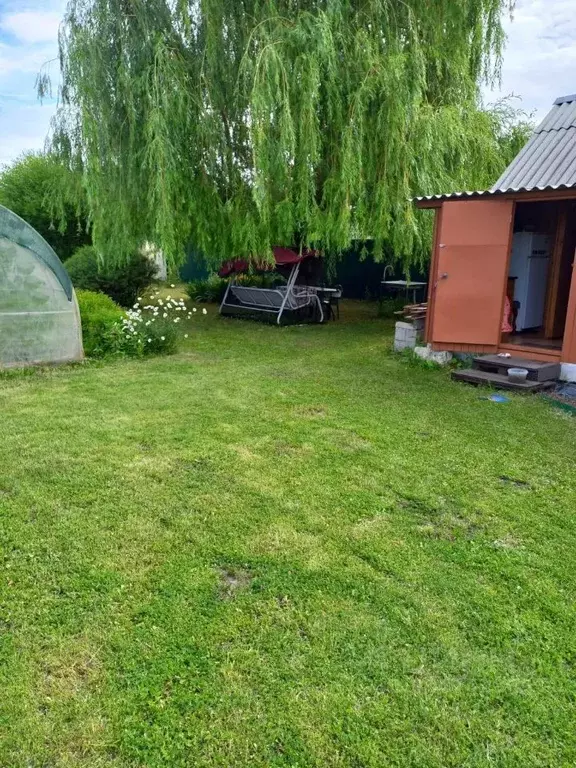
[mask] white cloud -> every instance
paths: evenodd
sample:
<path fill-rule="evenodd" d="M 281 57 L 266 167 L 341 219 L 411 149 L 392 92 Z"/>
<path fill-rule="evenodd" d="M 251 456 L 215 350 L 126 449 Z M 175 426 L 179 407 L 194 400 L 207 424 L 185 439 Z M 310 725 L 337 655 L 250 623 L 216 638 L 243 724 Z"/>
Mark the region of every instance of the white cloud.
<path fill-rule="evenodd" d="M 30 11 L 7 14 L 3 19 L 1 25 L 2 31 L 10 34 L 26 45 L 33 45 L 39 43 L 54 43 L 57 39 L 58 31 L 62 16 L 58 11 Z"/>
<path fill-rule="evenodd" d="M 34 85 L 36 75 L 42 65 L 57 56 L 57 38 L 58 28 L 67 0 L 0 0 L 0 162 L 10 161 L 25 149 L 40 149 L 43 145 L 50 117 L 54 110 L 54 103 L 40 107 L 36 100 Z M 501 87 L 485 94 L 488 102 L 512 93 L 522 97 L 522 107 L 540 118 L 546 114 L 556 97 L 576 92 L 576 0 L 518 0 L 513 20 L 505 23 L 509 39 L 504 58 Z M 53 64 L 52 75 L 57 75 L 57 64 Z"/>
<path fill-rule="evenodd" d="M 493 100 L 499 96 L 514 93 L 522 98 L 522 107 L 528 111 L 535 111 L 537 119 L 543 118 L 557 97 L 569 94 L 576 93 L 576 0 L 518 0 L 513 19 L 505 24 L 508 37 L 508 42 L 504 57 L 501 88 L 487 94 L 488 99 Z"/>
<path fill-rule="evenodd" d="M 14 73 L 32 73 L 37 74 L 41 67 L 48 62 L 54 59 L 57 54 L 57 47 L 46 43 L 41 45 L 37 45 L 33 47 L 9 44 L 0 42 L 0 85 L 3 85 L 1 78 Z"/>
<path fill-rule="evenodd" d="M 58 48 L 57 41 L 58 29 L 67 0 L 0 0 L 0 164 L 8 163 L 26 150 L 40 150 L 43 146 L 56 104 L 50 99 L 42 106 L 38 101 L 35 88 L 36 76 L 42 67 L 57 56 Z M 53 61 L 49 68 L 53 78 L 58 79 L 58 63 Z"/>

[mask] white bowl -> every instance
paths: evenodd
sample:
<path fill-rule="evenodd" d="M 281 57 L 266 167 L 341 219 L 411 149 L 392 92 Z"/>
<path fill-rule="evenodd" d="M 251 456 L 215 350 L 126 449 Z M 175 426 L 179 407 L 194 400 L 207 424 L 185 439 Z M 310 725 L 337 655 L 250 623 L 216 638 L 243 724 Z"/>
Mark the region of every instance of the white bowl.
<path fill-rule="evenodd" d="M 516 383 L 521 383 L 526 382 L 529 371 L 524 368 L 509 368 L 507 372 L 508 377 L 511 382 Z"/>

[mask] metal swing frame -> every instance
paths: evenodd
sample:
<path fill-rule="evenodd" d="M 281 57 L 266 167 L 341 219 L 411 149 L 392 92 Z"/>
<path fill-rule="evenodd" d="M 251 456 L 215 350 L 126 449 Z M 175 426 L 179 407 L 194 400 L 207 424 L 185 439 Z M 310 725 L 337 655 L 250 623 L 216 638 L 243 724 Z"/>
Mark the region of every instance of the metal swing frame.
<path fill-rule="evenodd" d="M 304 288 L 300 291 L 295 291 L 296 280 L 300 270 L 300 262 L 293 265 L 286 287 L 281 289 L 238 286 L 236 276 L 231 279 L 228 285 L 220 307 L 220 314 L 228 315 L 241 314 L 250 314 L 254 312 L 258 312 L 276 315 L 276 324 L 280 325 L 285 311 L 297 311 L 313 304 L 319 311 L 320 324 L 324 321 L 324 313 L 320 299 L 314 291 L 308 288 Z M 230 296 L 234 297 L 234 302 L 229 300 Z"/>

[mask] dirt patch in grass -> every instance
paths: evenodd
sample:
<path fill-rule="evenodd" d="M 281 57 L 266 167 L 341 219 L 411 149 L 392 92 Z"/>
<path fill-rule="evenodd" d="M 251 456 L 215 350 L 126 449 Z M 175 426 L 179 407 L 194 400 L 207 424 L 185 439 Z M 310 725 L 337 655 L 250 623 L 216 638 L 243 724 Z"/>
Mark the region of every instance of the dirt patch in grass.
<path fill-rule="evenodd" d="M 493 542 L 493 546 L 497 549 L 508 550 L 514 550 L 523 549 L 523 545 L 521 541 L 516 537 L 510 534 L 508 534 L 502 538 L 498 539 Z"/>
<path fill-rule="evenodd" d="M 248 570 L 244 568 L 230 567 L 218 568 L 219 578 L 219 595 L 222 600 L 232 600 L 240 592 L 248 590 L 254 578 L 253 574 Z"/>
<path fill-rule="evenodd" d="M 294 413 L 298 416 L 302 418 L 315 419 L 321 419 L 327 417 L 327 412 L 325 408 L 317 406 L 299 406 L 294 409 Z"/>
<path fill-rule="evenodd" d="M 365 451 L 370 449 L 374 446 L 371 441 L 363 437 L 355 431 L 339 429 L 325 430 L 328 438 L 336 447 L 344 452 L 353 453 L 360 451 Z"/>
<path fill-rule="evenodd" d="M 211 473 L 215 471 L 214 463 L 209 457 L 198 457 L 191 459 L 186 459 L 178 458 L 173 461 L 174 468 L 193 473 L 204 474 Z"/>
<path fill-rule="evenodd" d="M 401 510 L 421 515 L 436 516 L 438 513 L 438 509 L 432 506 L 423 500 L 413 497 L 400 497 L 397 503 L 397 507 Z"/>
<path fill-rule="evenodd" d="M 78 695 L 96 681 L 100 671 L 100 664 L 95 654 L 89 648 L 83 648 L 76 653 L 68 652 L 55 655 L 44 662 L 42 669 L 42 683 L 41 687 L 48 701 L 68 699 Z"/>
<path fill-rule="evenodd" d="M 415 523 L 415 529 L 419 534 L 428 538 L 445 541 L 470 540 L 476 538 L 485 532 L 485 528 L 474 513 L 470 515 L 465 514 L 450 500 L 439 506 L 434 506 L 422 500 L 414 498 L 400 498 L 397 506 L 401 509 L 413 514 Z"/>
<path fill-rule="evenodd" d="M 445 541 L 471 540 L 482 534 L 484 530 L 482 526 L 473 521 L 461 516 L 452 514 L 442 514 L 439 518 L 433 521 L 429 521 L 417 526 L 417 531 L 422 535 L 429 538 Z"/>
<path fill-rule="evenodd" d="M 388 515 L 384 513 L 380 513 L 362 518 L 352 527 L 350 534 L 355 537 L 367 535 L 375 535 L 379 528 L 389 525 L 390 521 Z"/>
<path fill-rule="evenodd" d="M 298 445 L 281 440 L 277 440 L 274 446 L 274 452 L 279 456 L 290 456 L 295 457 L 308 455 L 314 451 L 310 445 Z"/>
<path fill-rule="evenodd" d="M 499 478 L 503 484 L 513 486 L 520 489 L 530 489 L 530 484 L 526 481 L 519 479 L 514 478 L 504 475 Z"/>
<path fill-rule="evenodd" d="M 259 460 L 261 457 L 245 445 L 231 445 L 230 448 L 235 451 L 238 457 L 246 461 L 251 462 L 255 460 Z"/>

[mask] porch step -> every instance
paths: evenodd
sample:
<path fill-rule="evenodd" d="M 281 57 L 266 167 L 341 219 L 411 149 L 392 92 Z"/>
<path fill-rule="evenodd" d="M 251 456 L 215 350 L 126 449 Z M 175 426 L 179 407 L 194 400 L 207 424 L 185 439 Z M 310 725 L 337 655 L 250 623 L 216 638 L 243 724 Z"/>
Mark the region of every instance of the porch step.
<path fill-rule="evenodd" d="M 490 373 L 506 376 L 509 368 L 524 368 L 528 370 L 528 381 L 533 382 L 541 382 L 559 379 L 561 367 L 559 363 L 540 362 L 523 358 L 512 357 L 508 358 L 499 357 L 498 355 L 483 355 L 474 358 L 473 363 L 474 368 Z"/>
<path fill-rule="evenodd" d="M 556 384 L 554 379 L 540 381 L 529 380 L 521 383 L 511 382 L 506 374 L 495 373 L 493 372 L 475 369 L 467 369 L 465 370 L 456 370 L 452 372 L 451 376 L 453 380 L 466 382 L 472 384 L 486 386 L 491 386 L 498 389 L 512 390 L 522 392 L 534 393 L 549 390 L 554 388 Z M 526 366 L 517 366 L 520 367 L 528 367 Z"/>

